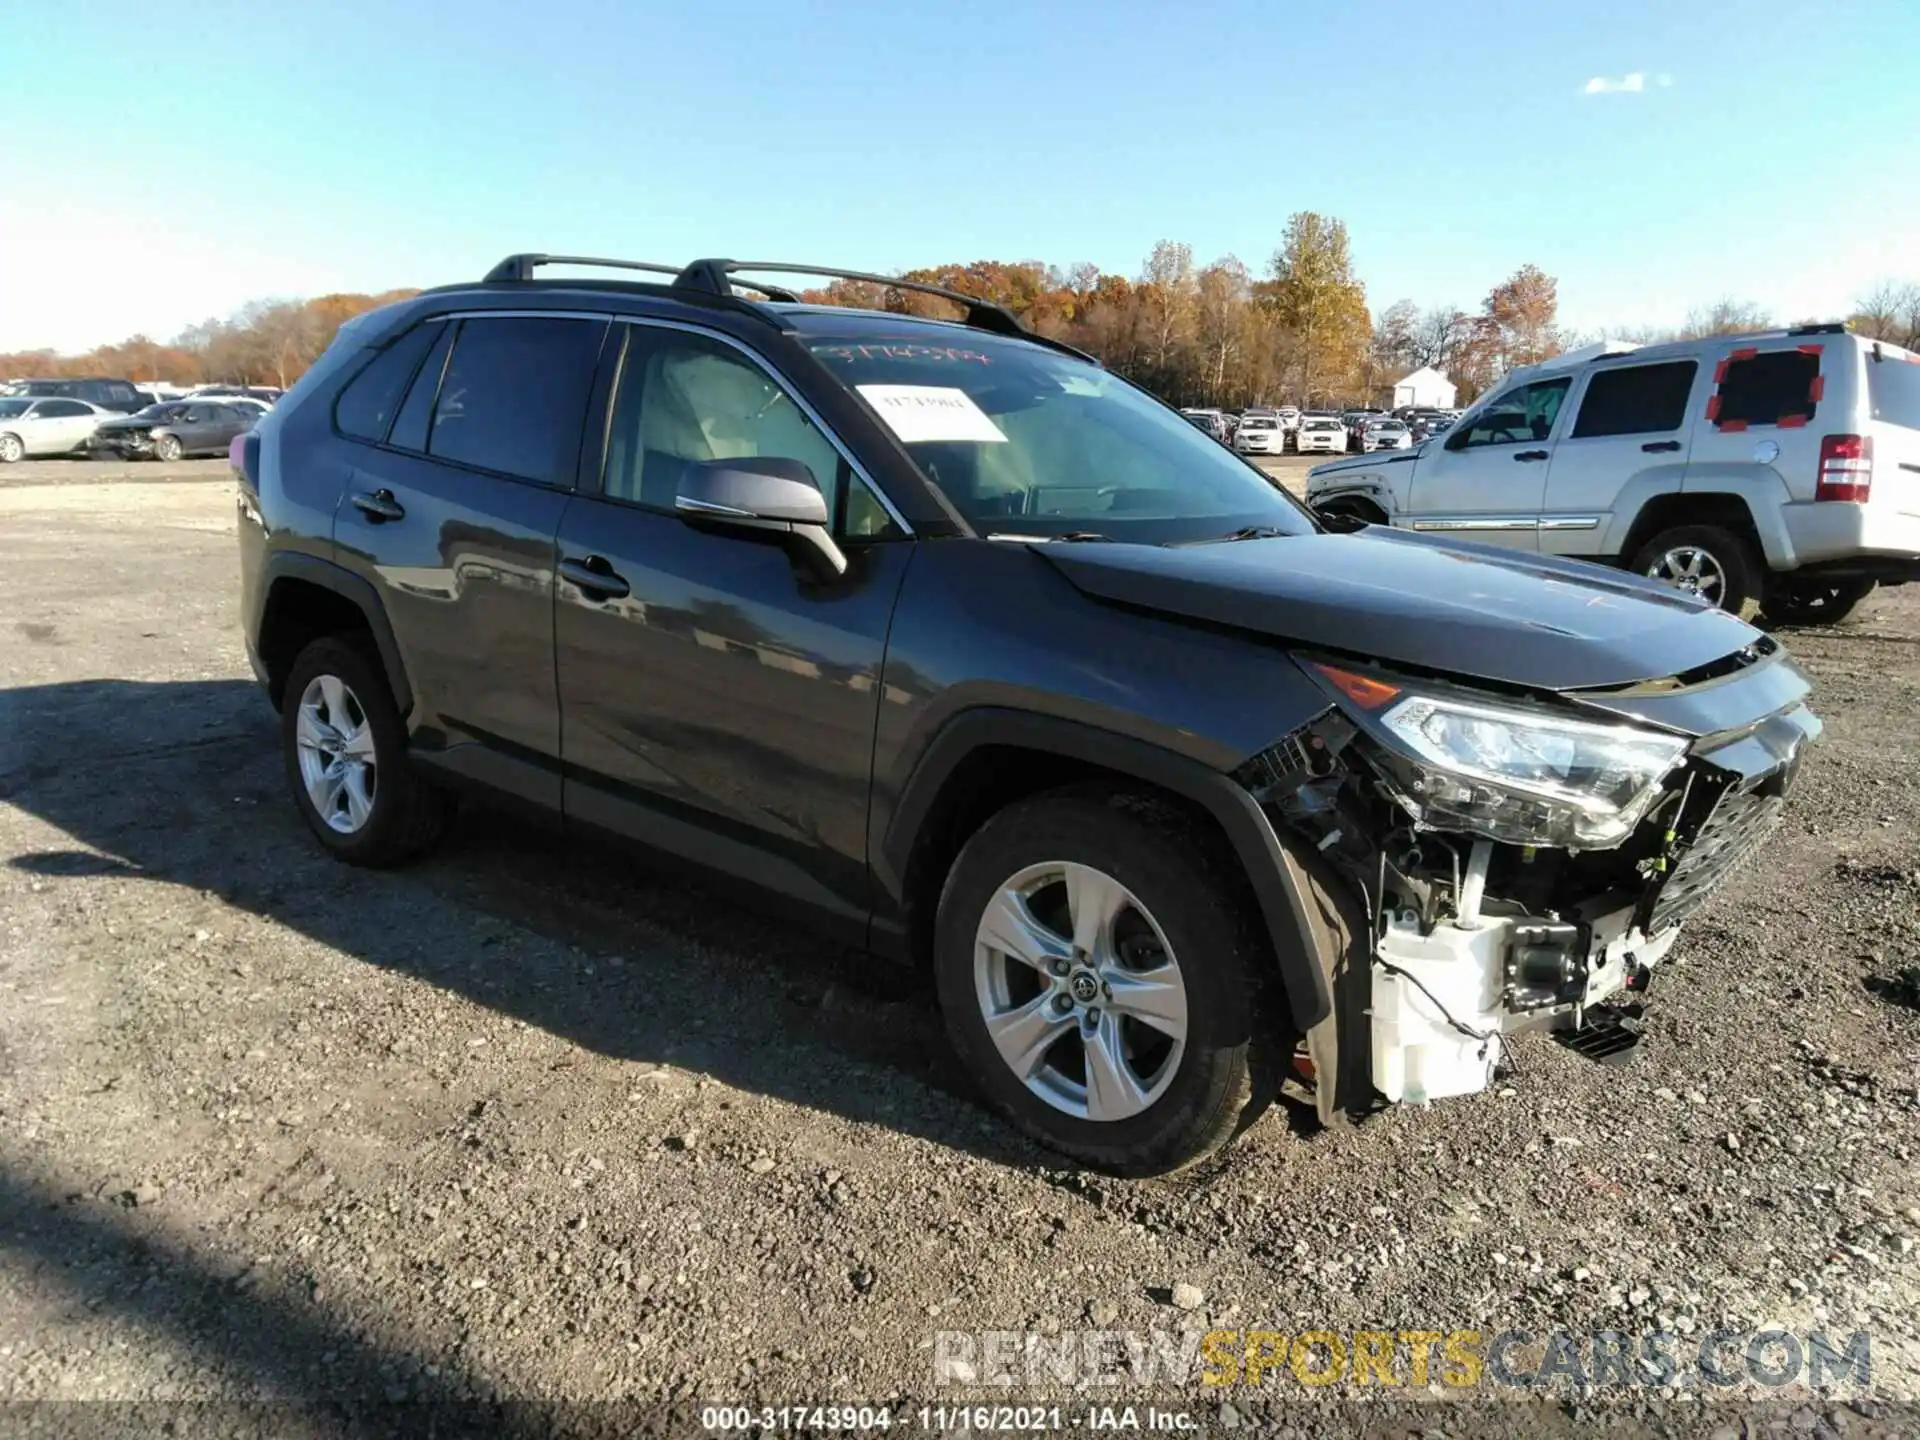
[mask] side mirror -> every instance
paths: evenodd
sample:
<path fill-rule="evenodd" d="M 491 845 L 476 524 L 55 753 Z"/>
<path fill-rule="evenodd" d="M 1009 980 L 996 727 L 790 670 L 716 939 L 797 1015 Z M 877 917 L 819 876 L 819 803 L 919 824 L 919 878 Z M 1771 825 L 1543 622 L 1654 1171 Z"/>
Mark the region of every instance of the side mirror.
<path fill-rule="evenodd" d="M 829 532 L 827 502 L 808 466 L 798 460 L 776 457 L 744 457 L 686 463 L 676 491 L 676 510 L 684 520 L 730 529 L 791 536 L 836 576 L 846 574 L 849 562 Z"/>

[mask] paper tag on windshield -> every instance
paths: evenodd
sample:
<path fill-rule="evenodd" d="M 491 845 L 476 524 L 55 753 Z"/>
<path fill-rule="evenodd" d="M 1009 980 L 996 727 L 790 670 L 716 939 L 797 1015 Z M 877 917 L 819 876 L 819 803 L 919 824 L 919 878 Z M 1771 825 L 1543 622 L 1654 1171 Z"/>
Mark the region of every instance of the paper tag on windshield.
<path fill-rule="evenodd" d="M 869 384 L 856 387 L 900 440 L 907 443 L 953 441 L 1004 443 L 1007 437 L 962 389 L 951 387 L 886 384 Z"/>

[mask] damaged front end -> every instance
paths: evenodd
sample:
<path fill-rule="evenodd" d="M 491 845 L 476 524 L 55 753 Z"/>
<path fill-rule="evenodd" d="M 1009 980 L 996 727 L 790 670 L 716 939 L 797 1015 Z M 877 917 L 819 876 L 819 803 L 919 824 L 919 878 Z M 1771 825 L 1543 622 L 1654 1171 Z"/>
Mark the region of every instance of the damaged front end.
<path fill-rule="evenodd" d="M 1335 1007 L 1364 1005 L 1366 1017 L 1338 1016 L 1341 1033 L 1365 1037 L 1367 1079 L 1385 1101 L 1421 1101 L 1474 1092 L 1490 1084 L 1507 1034 L 1546 1029 L 1598 1060 L 1624 1058 L 1640 1038 L 1619 1002 L 1645 991 L 1683 921 L 1772 831 L 1805 745 L 1820 734 L 1803 675 L 1770 640 L 1693 673 L 1605 691 L 1521 697 L 1332 660 L 1300 662 L 1328 694 L 1329 708 L 1244 764 L 1235 776 L 1277 824 L 1312 846 L 1365 904 L 1369 973 L 1364 984 L 1340 989 Z"/>

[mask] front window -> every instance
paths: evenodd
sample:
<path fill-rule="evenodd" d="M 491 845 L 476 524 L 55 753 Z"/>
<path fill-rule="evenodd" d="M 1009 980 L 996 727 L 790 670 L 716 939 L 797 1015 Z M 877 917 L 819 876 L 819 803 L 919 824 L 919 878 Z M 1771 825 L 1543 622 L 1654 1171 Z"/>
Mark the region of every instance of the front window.
<path fill-rule="evenodd" d="M 0 419 L 17 419 L 23 417 L 31 406 L 31 401 L 20 399 L 0 399 Z"/>
<path fill-rule="evenodd" d="M 950 504 L 980 533 L 1054 537 L 1078 533 L 1147 544 L 1200 540 L 1258 526 L 1301 535 L 1316 529 L 1310 515 L 1256 469 L 1198 431 L 1211 417 L 1183 417 L 1104 369 L 1039 346 L 968 335 L 951 345 L 818 336 L 805 341 L 815 358 L 871 406 Z"/>
<path fill-rule="evenodd" d="M 1454 429 L 1445 448 L 1455 450 L 1542 442 L 1548 437 L 1571 384 L 1570 376 L 1512 387 L 1474 414 L 1465 429 Z"/>

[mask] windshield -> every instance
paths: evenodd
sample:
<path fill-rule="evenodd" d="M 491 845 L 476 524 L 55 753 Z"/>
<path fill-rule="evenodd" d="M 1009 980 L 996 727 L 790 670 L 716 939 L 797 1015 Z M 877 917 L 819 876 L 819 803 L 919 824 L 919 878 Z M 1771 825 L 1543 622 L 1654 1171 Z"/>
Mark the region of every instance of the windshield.
<path fill-rule="evenodd" d="M 1302 429 L 1308 431 L 1338 431 L 1341 427 L 1337 420 L 1315 419 L 1303 420 Z"/>
<path fill-rule="evenodd" d="M 161 403 L 148 406 L 128 418 L 153 421 L 162 421 L 169 420 L 187 408 L 179 403 Z"/>
<path fill-rule="evenodd" d="M 1242 420 L 1241 424 L 1243 429 L 1256 430 L 1264 429 L 1269 430 L 1276 428 L 1276 423 L 1273 419 L 1261 418 L 1248 418 Z"/>
<path fill-rule="evenodd" d="M 10 419 L 22 417 L 31 405 L 32 401 L 23 399 L 0 399 L 0 418 Z"/>
<path fill-rule="evenodd" d="M 1106 370 L 1035 345 L 970 336 L 957 345 L 878 342 L 821 336 L 804 341 L 815 357 L 874 408 L 932 482 L 977 531 L 1050 537 L 1089 533 L 1116 540 L 1155 544 L 1207 538 L 1251 527 L 1272 527 L 1290 535 L 1316 529 L 1310 515 L 1258 470 L 1196 430 L 1210 417 L 1184 418 Z"/>

